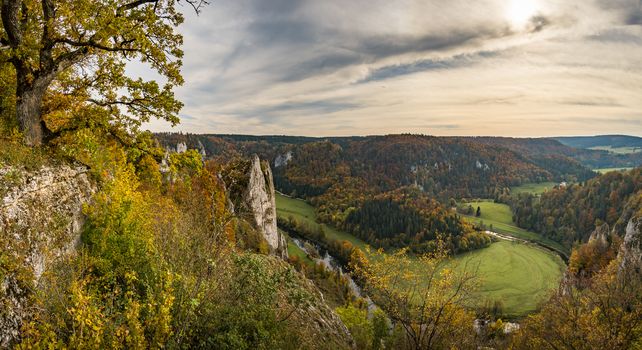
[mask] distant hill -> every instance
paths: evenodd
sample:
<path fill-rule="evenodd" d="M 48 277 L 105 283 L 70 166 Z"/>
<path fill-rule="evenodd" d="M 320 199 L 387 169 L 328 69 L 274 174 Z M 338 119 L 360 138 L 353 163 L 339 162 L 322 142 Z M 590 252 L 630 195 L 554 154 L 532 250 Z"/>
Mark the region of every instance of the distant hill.
<path fill-rule="evenodd" d="M 565 145 L 576 148 L 589 149 L 600 147 L 623 148 L 642 148 L 642 137 L 622 135 L 602 135 L 598 136 L 572 137 L 556 137 L 554 139 Z"/>
<path fill-rule="evenodd" d="M 337 137 L 321 138 L 286 136 L 207 135 L 182 134 L 157 134 L 157 139 L 167 149 L 195 148 L 208 157 L 228 159 L 256 154 L 272 163 L 275 187 L 284 194 L 307 199 L 315 208 L 319 220 L 349 232 L 376 246 L 410 246 L 420 252 L 434 237 L 434 232 L 447 232 L 456 240 L 455 251 L 464 251 L 482 246 L 459 219 L 450 213 L 451 199 L 470 198 L 492 198 L 504 201 L 510 194 L 510 187 L 526 183 L 553 181 L 557 182 L 584 183 L 598 175 L 589 168 L 616 166 L 625 167 L 642 165 L 642 153 L 618 154 L 606 151 L 570 147 L 555 139 L 541 138 L 474 137 L 439 137 L 409 134 L 359 137 Z M 612 223 L 616 214 L 604 212 L 605 207 L 590 201 L 581 215 L 587 214 L 586 226 L 578 227 L 571 221 L 564 232 L 549 230 L 540 223 L 561 213 L 544 212 L 541 217 L 527 216 L 528 210 L 520 211 L 520 226 L 544 233 L 550 238 L 568 244 L 584 238 L 596 219 L 608 216 L 607 222 Z M 593 198 L 588 191 L 578 193 L 574 200 L 583 205 L 582 197 Z M 619 193 L 630 193 L 629 187 L 624 186 Z M 610 193 L 600 193 L 600 198 L 610 198 Z M 554 209 L 559 200 L 549 206 Z M 569 214 L 564 218 L 576 217 Z"/>
<path fill-rule="evenodd" d="M 258 154 L 264 159 L 270 160 L 276 168 L 275 181 L 282 191 L 289 193 L 296 188 L 298 195 L 318 196 L 339 180 L 349 177 L 359 179 L 378 191 L 390 191 L 402 186 L 417 185 L 429 193 L 442 199 L 452 197 L 491 197 L 506 188 L 528 182 L 553 181 L 583 181 L 595 175 L 573 157 L 578 151 L 554 140 L 544 139 L 483 138 L 463 137 L 439 137 L 420 135 L 398 135 L 355 137 L 337 137 L 319 138 L 288 136 L 204 135 L 165 133 L 156 135 L 162 145 L 170 149 L 176 149 L 179 143 L 201 150 L 210 157 Z"/>
<path fill-rule="evenodd" d="M 549 163 L 557 158 L 559 162 L 558 164 L 552 163 L 547 166 L 553 167 L 567 167 L 565 157 L 574 159 L 583 165 L 592 169 L 611 168 L 631 168 L 642 166 L 642 152 L 637 152 L 635 147 L 631 146 L 625 147 L 613 147 L 625 144 L 623 143 L 614 143 L 613 146 L 591 146 L 592 149 L 575 147 L 564 143 L 554 138 L 519 138 L 497 137 L 472 137 L 478 142 L 510 148 L 521 153 L 529 156 L 536 162 L 545 162 Z"/>

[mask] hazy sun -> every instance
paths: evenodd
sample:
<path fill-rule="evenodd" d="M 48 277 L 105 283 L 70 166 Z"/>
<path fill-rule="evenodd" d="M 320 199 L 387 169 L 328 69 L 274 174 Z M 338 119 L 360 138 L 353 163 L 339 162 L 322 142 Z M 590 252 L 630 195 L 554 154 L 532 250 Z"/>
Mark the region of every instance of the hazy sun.
<path fill-rule="evenodd" d="M 511 23 L 514 26 L 518 28 L 524 27 L 533 16 L 535 16 L 538 10 L 538 0 L 509 0 L 506 14 L 507 18 Z"/>

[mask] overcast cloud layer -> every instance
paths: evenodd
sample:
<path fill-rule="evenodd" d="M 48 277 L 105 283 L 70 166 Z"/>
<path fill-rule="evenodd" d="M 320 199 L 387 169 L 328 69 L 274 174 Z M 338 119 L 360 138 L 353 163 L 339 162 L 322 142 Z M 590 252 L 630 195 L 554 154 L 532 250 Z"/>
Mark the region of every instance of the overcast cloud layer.
<path fill-rule="evenodd" d="M 640 0 L 399 0 L 216 0 L 198 16 L 189 13 L 181 30 L 185 37 L 184 86 L 177 90 L 178 97 L 185 103 L 179 127 L 173 129 L 157 121 L 149 126 L 154 131 L 178 130 L 201 133 L 283 134 L 319 136 L 381 134 L 407 132 L 440 135 L 479 135 L 540 136 L 621 133 L 642 135 L 642 5 Z"/>

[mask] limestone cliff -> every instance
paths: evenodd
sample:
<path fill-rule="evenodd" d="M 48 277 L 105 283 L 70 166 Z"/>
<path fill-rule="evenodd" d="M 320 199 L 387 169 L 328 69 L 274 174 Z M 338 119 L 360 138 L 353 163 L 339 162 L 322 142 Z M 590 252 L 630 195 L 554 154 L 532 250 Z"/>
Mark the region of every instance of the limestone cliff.
<path fill-rule="evenodd" d="M 270 253 L 285 259 L 288 257 L 287 248 L 287 243 L 284 236 L 278 232 L 277 227 L 275 192 L 272 174 L 270 167 L 266 164 L 262 164 L 258 156 L 254 155 L 247 174 L 248 179 L 246 191 L 243 196 L 245 204 L 253 215 L 255 227 L 260 230 L 269 246 Z"/>
<path fill-rule="evenodd" d="M 0 167 L 0 347 L 6 347 L 17 337 L 22 320 L 27 316 L 30 291 L 37 285 L 39 277 L 57 258 L 75 249 L 83 223 L 82 204 L 88 202 L 95 190 L 84 168 L 65 166 L 52 166 L 33 171 L 26 171 L 18 168 L 8 167 Z"/>
<path fill-rule="evenodd" d="M 635 266 L 642 267 L 642 217 L 636 217 L 638 218 L 633 218 L 628 222 L 622 244 L 620 247 L 619 256 L 622 266 L 630 265 Z"/>
<path fill-rule="evenodd" d="M 595 229 L 591 234 L 589 238 L 589 242 L 596 242 L 602 247 L 608 247 L 609 245 L 609 237 L 611 233 L 609 225 L 605 223 Z"/>

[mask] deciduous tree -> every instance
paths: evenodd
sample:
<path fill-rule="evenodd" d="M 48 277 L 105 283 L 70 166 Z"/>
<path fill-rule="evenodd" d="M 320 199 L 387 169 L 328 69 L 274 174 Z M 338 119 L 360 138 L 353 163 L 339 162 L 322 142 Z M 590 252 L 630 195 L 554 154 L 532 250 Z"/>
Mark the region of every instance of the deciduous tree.
<path fill-rule="evenodd" d="M 405 331 L 410 349 L 428 349 L 447 348 L 456 343 L 462 348 L 474 348 L 475 334 L 473 327 L 474 315 L 467 311 L 463 307 L 470 297 L 475 284 L 475 274 L 465 268 L 460 272 L 444 267 L 448 254 L 442 241 L 434 253 L 411 259 L 403 249 L 393 254 L 387 254 L 382 251 L 373 252 L 368 249 L 365 254 L 358 250 L 353 253 L 351 266 L 356 276 L 362 280 L 366 291 L 376 305 L 386 312 L 393 322 L 402 326 Z"/>
<path fill-rule="evenodd" d="M 189 5 L 198 12 L 207 0 L 2 0 L 0 8 L 2 23 L 0 30 L 0 65 L 12 65 L 15 76 L 15 116 L 26 143 L 30 145 L 39 145 L 62 128 L 74 127 L 74 123 L 65 123 L 64 127 L 48 119 L 42 103 L 48 93 L 74 99 L 73 104 L 91 104 L 108 112 L 111 124 L 117 124 L 128 130 L 135 129 L 153 117 L 166 120 L 174 124 L 178 123 L 177 114 L 182 104 L 174 98 L 173 87 L 184 83 L 180 73 L 183 37 L 174 30 L 184 19 L 177 6 L 182 3 Z M 126 62 L 139 61 L 148 65 L 164 79 L 164 84 L 126 75 Z"/>

